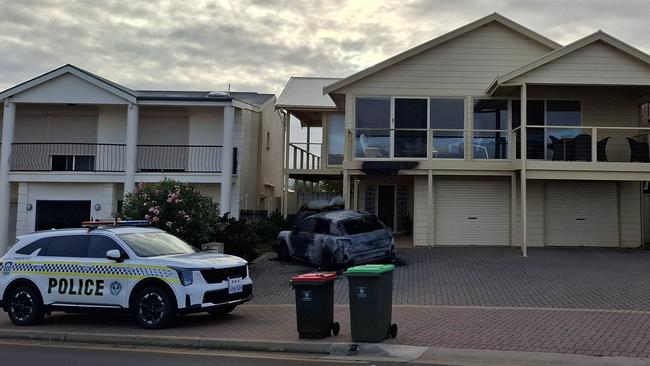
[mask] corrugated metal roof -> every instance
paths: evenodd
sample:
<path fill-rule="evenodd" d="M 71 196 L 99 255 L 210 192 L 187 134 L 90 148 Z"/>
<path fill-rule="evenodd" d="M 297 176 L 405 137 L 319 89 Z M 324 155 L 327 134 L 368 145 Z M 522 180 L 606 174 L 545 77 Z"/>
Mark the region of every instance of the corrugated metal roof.
<path fill-rule="evenodd" d="M 212 101 L 229 101 L 233 99 L 243 102 L 247 104 L 259 107 L 275 96 L 272 94 L 266 94 L 254 92 L 223 92 L 223 96 L 209 96 L 210 91 L 175 91 L 153 90 L 139 90 L 134 93 L 136 93 L 138 100 L 162 100 L 193 101 L 203 101 L 207 102 Z"/>
<path fill-rule="evenodd" d="M 318 109 L 337 109 L 335 103 L 329 96 L 323 94 L 323 88 L 342 79 L 338 78 L 306 77 L 291 77 L 283 90 L 276 103 L 276 107 L 287 108 L 302 108 L 307 109 L 311 108 Z"/>

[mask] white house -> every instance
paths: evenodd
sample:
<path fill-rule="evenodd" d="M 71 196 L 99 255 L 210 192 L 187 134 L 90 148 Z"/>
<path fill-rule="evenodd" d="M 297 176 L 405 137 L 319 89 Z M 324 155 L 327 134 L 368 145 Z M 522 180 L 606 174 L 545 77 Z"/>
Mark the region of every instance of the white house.
<path fill-rule="evenodd" d="M 282 192 L 282 162 L 283 150 L 282 119 L 274 108 L 275 98 L 272 94 L 236 92 L 178 91 L 152 91 L 132 90 L 71 65 L 66 65 L 0 93 L 4 106 L 2 110 L 2 143 L 0 153 L 0 237 L 4 248 L 18 235 L 36 230 L 79 225 L 82 220 L 111 217 L 116 214 L 124 194 L 132 191 L 138 182 L 151 183 L 167 178 L 199 184 L 202 191 L 212 196 L 220 205 L 221 212 L 237 217 L 243 209 L 279 209 Z"/>
<path fill-rule="evenodd" d="M 644 182 L 650 181 L 649 123 L 646 104 L 650 101 L 650 56 L 600 30 L 569 45 L 562 45 L 495 13 L 406 51 L 343 79 L 290 78 L 276 105 L 305 126 L 323 127 L 323 141 L 305 146 L 287 144 L 284 178 L 308 181 L 339 180 L 348 207 L 373 212 L 411 244 L 424 246 L 485 245 L 521 246 L 525 256 L 527 246 L 591 246 L 636 247 L 644 243 L 642 223 L 650 214 L 642 209 Z"/>

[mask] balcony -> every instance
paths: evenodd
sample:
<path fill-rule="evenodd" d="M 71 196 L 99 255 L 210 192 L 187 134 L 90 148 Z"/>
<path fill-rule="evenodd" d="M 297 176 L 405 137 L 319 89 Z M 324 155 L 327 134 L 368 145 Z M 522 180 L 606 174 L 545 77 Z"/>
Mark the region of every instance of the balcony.
<path fill-rule="evenodd" d="M 321 167 L 321 153 L 322 143 L 289 143 L 289 164 L 288 169 L 297 170 L 319 170 Z"/>
<path fill-rule="evenodd" d="M 14 172 L 101 172 L 105 173 L 125 171 L 126 144 L 76 143 L 13 143 L 10 159 L 10 169 Z M 222 146 L 194 145 L 137 145 L 137 154 L 136 171 L 144 173 L 221 173 Z M 233 175 L 237 173 L 237 149 L 234 147 Z"/>

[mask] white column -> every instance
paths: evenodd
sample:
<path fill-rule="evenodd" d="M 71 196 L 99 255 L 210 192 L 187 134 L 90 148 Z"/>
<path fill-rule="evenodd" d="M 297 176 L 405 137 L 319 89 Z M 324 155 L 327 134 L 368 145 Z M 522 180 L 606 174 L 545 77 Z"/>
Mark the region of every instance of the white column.
<path fill-rule="evenodd" d="M 525 83 L 521 87 L 520 105 L 521 117 L 520 115 L 521 125 L 521 193 L 521 214 L 522 236 L 522 254 L 525 258 L 527 255 L 527 183 L 526 170 L 527 148 L 527 89 Z"/>
<path fill-rule="evenodd" d="M 127 110 L 127 119 L 126 142 L 126 150 L 124 194 L 133 192 L 135 185 L 135 175 L 137 164 L 137 150 L 138 134 L 139 112 L 138 106 L 136 104 L 130 103 Z"/>
<path fill-rule="evenodd" d="M 5 98 L 4 105 L 2 135 L 2 142 L 0 150 L 0 254 L 4 254 L 9 248 L 11 244 L 9 240 L 10 210 L 10 184 L 9 180 L 10 160 L 11 150 L 13 141 L 15 124 L 15 104 Z"/>
<path fill-rule="evenodd" d="M 354 210 L 358 210 L 359 196 L 359 179 L 355 177 L 353 185 L 354 189 L 354 193 L 353 208 Z"/>
<path fill-rule="evenodd" d="M 427 238 L 427 245 L 431 246 L 435 245 L 434 238 L 434 225 L 435 219 L 433 189 L 433 170 L 429 169 L 427 174 L 428 178 L 427 189 L 427 209 L 428 213 Z"/>
<path fill-rule="evenodd" d="M 289 181 L 289 177 L 287 171 L 289 168 L 289 157 L 290 135 L 290 116 L 286 111 L 283 116 L 284 120 L 285 135 L 284 142 L 284 149 L 285 155 L 283 183 L 284 184 L 283 188 L 282 211 L 283 217 L 287 218 L 288 212 L 288 199 Z"/>
<path fill-rule="evenodd" d="M 222 179 L 220 195 L 220 213 L 223 215 L 231 212 L 232 177 L 233 173 L 233 144 L 234 122 L 234 107 L 228 106 L 224 108 L 223 135 L 223 146 L 221 167 L 222 175 Z"/>
<path fill-rule="evenodd" d="M 345 203 L 344 209 L 348 210 L 351 208 L 350 201 L 350 193 L 351 189 L 350 184 L 350 175 L 349 170 L 345 169 L 344 168 L 343 175 L 343 195 Z"/>

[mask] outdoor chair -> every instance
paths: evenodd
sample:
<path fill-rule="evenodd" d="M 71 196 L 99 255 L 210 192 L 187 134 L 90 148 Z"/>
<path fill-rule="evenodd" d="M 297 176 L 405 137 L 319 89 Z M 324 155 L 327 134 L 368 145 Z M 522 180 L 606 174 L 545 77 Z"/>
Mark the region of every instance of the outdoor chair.
<path fill-rule="evenodd" d="M 592 161 L 591 153 L 591 149 L 592 145 L 591 140 L 591 135 L 585 134 L 580 134 L 575 136 L 573 140 L 574 144 L 574 156 L 575 160 L 580 161 Z"/>
<path fill-rule="evenodd" d="M 575 148 L 574 139 L 567 138 L 559 139 L 553 136 L 548 136 L 551 140 L 551 149 L 553 153 L 552 160 L 561 161 L 569 161 L 575 159 Z"/>
<path fill-rule="evenodd" d="M 608 159 L 606 151 L 607 144 L 610 137 L 605 137 L 597 142 L 597 161 L 604 161 L 604 162 L 608 161 Z"/>
<path fill-rule="evenodd" d="M 635 139 L 627 137 L 630 147 L 630 162 L 650 162 L 650 147 L 647 143 L 638 141 Z"/>

